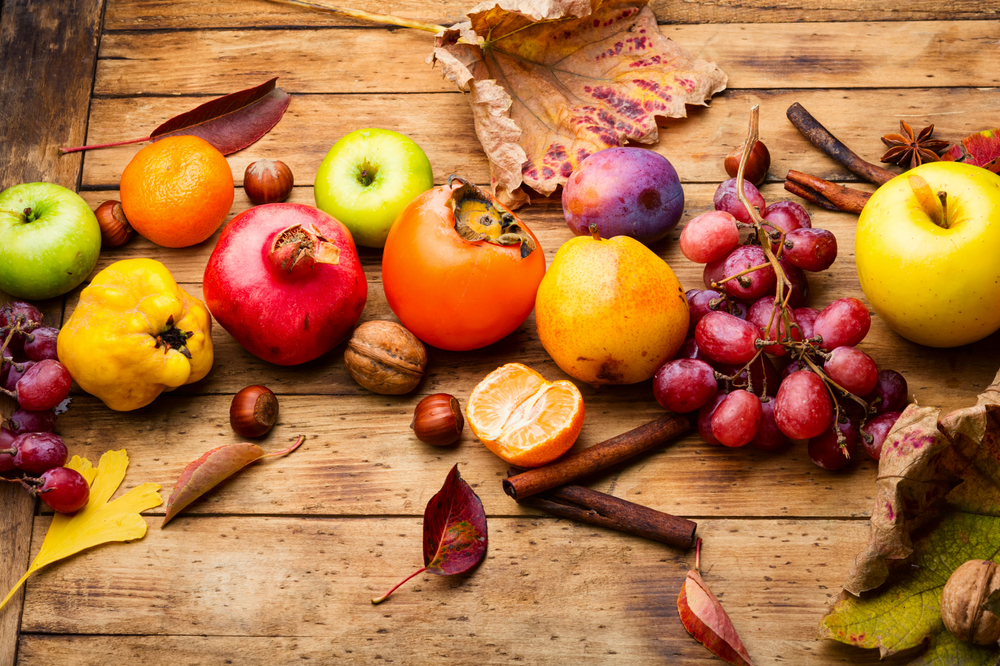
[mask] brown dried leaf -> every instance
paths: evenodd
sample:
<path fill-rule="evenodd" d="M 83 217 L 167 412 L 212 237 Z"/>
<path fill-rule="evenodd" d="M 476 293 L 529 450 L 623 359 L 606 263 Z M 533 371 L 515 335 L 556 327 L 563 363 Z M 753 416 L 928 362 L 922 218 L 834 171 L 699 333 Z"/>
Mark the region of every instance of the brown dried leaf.
<path fill-rule="evenodd" d="M 503 0 L 483 3 L 468 13 L 470 20 L 439 33 L 432 61 L 441 62 L 444 74 L 470 95 L 477 134 L 490 160 L 494 193 L 504 203 L 514 208 L 528 201 L 520 187 L 522 182 L 542 194 L 551 194 L 586 156 L 605 148 L 623 145 L 627 140 L 651 143 L 658 139 L 655 117 L 686 117 L 686 104 L 701 104 L 726 87 L 726 75 L 716 66 L 693 56 L 661 34 L 645 0 L 593 0 L 593 12 L 587 0 Z"/>

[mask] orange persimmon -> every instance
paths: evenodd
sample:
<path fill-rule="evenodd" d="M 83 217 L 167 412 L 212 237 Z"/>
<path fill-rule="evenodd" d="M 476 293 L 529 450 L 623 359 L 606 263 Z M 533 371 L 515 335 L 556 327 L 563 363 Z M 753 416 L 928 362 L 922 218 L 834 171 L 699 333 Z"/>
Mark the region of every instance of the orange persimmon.
<path fill-rule="evenodd" d="M 383 254 L 383 284 L 388 303 L 402 324 L 424 342 L 439 348 L 458 351 L 475 349 L 494 343 L 517 329 L 532 311 L 538 286 L 545 272 L 544 254 L 532 232 L 509 210 L 488 193 L 460 178 L 452 176 L 446 185 L 433 188 L 415 198 L 400 214 L 389 231 Z"/>

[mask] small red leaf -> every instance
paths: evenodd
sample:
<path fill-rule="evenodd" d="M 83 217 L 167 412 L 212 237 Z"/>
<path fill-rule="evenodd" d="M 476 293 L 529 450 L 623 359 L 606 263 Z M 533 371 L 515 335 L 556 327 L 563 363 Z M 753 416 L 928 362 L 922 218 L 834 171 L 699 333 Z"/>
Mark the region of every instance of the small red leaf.
<path fill-rule="evenodd" d="M 733 666 L 754 666 L 727 613 L 696 570 L 689 570 L 678 597 L 678 610 L 682 623 L 688 632 L 714 654 Z M 697 547 L 700 552 L 700 538 Z"/>
<path fill-rule="evenodd" d="M 990 130 L 986 130 L 972 134 L 966 137 L 959 143 L 954 145 L 941 156 L 942 160 L 965 162 L 976 166 L 980 166 L 994 172 L 1000 171 L 1000 128 Z"/>
<path fill-rule="evenodd" d="M 301 435 L 291 447 L 277 452 L 266 454 L 258 445 L 246 442 L 230 444 L 218 447 L 207 452 L 198 459 L 187 466 L 178 479 L 167 503 L 166 512 L 161 528 L 192 502 L 247 465 L 264 457 L 274 457 L 293 452 L 305 439 Z"/>
<path fill-rule="evenodd" d="M 467 571 L 480 562 L 486 551 L 488 543 L 487 524 L 482 502 L 460 475 L 456 464 L 449 473 L 440 491 L 429 501 L 424 513 L 423 534 L 424 567 L 407 577 L 383 596 L 372 599 L 373 604 L 381 603 L 403 584 L 415 576 L 426 571 L 440 575 L 453 575 Z"/>
<path fill-rule="evenodd" d="M 276 77 L 263 84 L 209 101 L 189 111 L 172 118 L 159 126 L 148 137 L 113 143 L 61 149 L 61 154 L 160 139 L 170 136 L 191 135 L 203 138 L 226 156 L 254 143 L 270 130 L 282 117 L 290 102 L 290 96 L 283 89 L 275 87 Z"/>

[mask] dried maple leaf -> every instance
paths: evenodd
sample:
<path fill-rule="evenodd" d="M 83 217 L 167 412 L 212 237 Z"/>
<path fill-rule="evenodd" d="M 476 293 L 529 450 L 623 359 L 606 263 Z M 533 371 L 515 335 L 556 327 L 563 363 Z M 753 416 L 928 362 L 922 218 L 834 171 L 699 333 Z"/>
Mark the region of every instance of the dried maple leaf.
<path fill-rule="evenodd" d="M 584 158 L 597 151 L 635 141 L 650 143 L 658 139 L 655 117 L 686 117 L 686 104 L 701 104 L 725 88 L 727 77 L 717 66 L 695 57 L 660 33 L 653 12 L 641 0 L 493 0 L 473 8 L 467 15 L 470 20 L 439 33 L 431 60 L 441 62 L 445 75 L 470 96 L 477 134 L 490 161 L 494 192 L 506 205 L 517 206 L 527 202 L 527 196 L 520 188 L 522 182 L 545 196 L 552 193 Z"/>
<path fill-rule="evenodd" d="M 142 538 L 148 527 L 140 512 L 160 505 L 162 501 L 158 493 L 160 486 L 153 483 L 141 484 L 112 502 L 108 501 L 123 481 L 128 465 L 128 457 L 125 450 L 107 452 L 102 456 L 96 470 L 87 459 L 76 456 L 65 466 L 78 471 L 90 484 L 90 496 L 86 507 L 73 514 L 54 514 L 41 549 L 26 573 L 0 603 L 0 609 L 4 606 L 30 575 L 48 565 L 91 547 L 114 541 L 127 541 Z"/>
<path fill-rule="evenodd" d="M 696 546 L 696 560 L 695 569 L 689 570 L 678 596 L 678 612 L 683 625 L 688 632 L 714 654 L 733 666 L 754 666 L 741 640 L 724 608 L 702 579 L 699 572 L 701 539 L 698 539 Z"/>
<path fill-rule="evenodd" d="M 941 160 L 963 162 L 982 167 L 994 172 L 1000 172 L 1000 128 L 978 132 L 968 136 L 941 155 Z"/>
<path fill-rule="evenodd" d="M 820 623 L 820 635 L 861 647 L 880 649 L 883 657 L 928 643 L 929 649 L 910 666 L 970 666 L 996 664 L 996 651 L 960 642 L 945 630 L 940 614 L 940 594 L 948 578 L 958 566 L 970 559 L 1000 560 L 1000 373 L 979 398 L 975 407 L 955 411 L 938 421 L 936 409 L 909 407 L 884 443 L 868 548 L 858 556 L 845 588 L 865 595 L 861 598 L 846 594 Z"/>
<path fill-rule="evenodd" d="M 440 575 L 452 575 L 466 572 L 480 562 L 486 551 L 488 543 L 487 522 L 482 502 L 468 484 L 461 477 L 456 463 L 449 473 L 440 491 L 431 498 L 425 509 L 423 525 L 423 544 L 424 566 L 399 583 L 383 596 L 372 599 L 373 604 L 380 604 L 407 581 L 425 571 Z"/>

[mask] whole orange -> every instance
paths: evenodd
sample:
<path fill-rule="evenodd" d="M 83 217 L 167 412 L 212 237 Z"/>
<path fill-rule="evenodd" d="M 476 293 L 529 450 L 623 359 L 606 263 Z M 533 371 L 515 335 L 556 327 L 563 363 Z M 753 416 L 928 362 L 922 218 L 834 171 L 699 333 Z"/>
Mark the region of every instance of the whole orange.
<path fill-rule="evenodd" d="M 126 218 L 138 233 L 155 243 L 166 247 L 179 248 L 197 244 L 209 238 L 226 219 L 234 199 L 234 183 L 230 166 L 225 157 L 206 140 L 193 136 L 178 136 L 166 138 L 146 146 L 135 155 L 123 172 L 120 185 L 121 202 Z"/>

